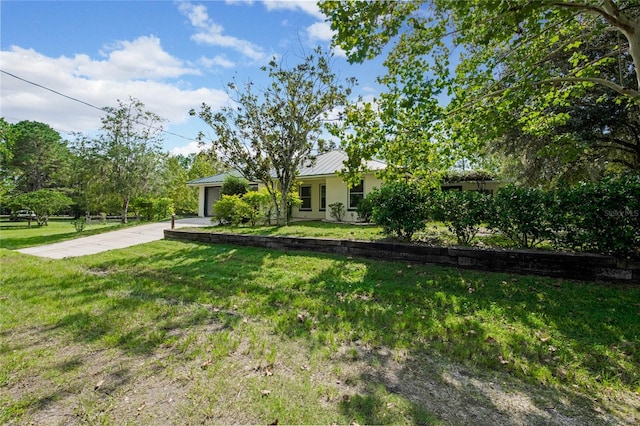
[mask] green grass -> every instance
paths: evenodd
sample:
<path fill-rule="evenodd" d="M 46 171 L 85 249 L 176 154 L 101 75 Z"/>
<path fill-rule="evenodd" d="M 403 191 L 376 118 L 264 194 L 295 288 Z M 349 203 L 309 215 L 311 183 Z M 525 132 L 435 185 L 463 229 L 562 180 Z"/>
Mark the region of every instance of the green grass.
<path fill-rule="evenodd" d="M 0 423 L 40 423 L 69 418 L 92 424 L 240 423 L 269 424 L 277 418 L 280 424 L 447 424 L 464 422 L 456 413 L 478 413 L 484 421 L 522 423 L 520 416 L 535 423 L 554 423 L 543 415 L 549 407 L 581 423 L 640 421 L 640 289 L 535 277 L 475 272 L 411 264 L 354 259 L 300 252 L 288 253 L 253 248 L 161 241 L 76 259 L 46 260 L 0 249 L 2 288 L 0 299 Z M 524 411 L 499 405 L 496 395 L 528 401 Z"/>
<path fill-rule="evenodd" d="M 111 231 L 126 226 L 132 226 L 137 223 L 132 223 L 123 226 L 120 222 L 110 222 L 103 224 L 96 221 L 89 225 L 81 232 L 76 232 L 75 228 L 71 220 L 50 220 L 48 225 L 40 227 L 34 221 L 29 227 L 27 222 L 22 221 L 18 222 L 3 221 L 0 221 L 0 247 L 11 250 L 41 245 L 50 244 L 71 239 L 98 234 Z"/>

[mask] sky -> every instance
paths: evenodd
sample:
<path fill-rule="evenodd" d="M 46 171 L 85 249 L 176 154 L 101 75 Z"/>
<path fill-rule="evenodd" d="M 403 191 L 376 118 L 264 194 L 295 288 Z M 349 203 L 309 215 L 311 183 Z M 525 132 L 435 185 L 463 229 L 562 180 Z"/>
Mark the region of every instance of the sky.
<path fill-rule="evenodd" d="M 118 100 L 140 99 L 147 109 L 165 119 L 164 150 L 173 154 L 188 154 L 199 150 L 195 137 L 201 131 L 207 132 L 208 126 L 198 118 L 188 116 L 191 108 L 198 110 L 203 101 L 215 109 L 227 103 L 226 85 L 235 78 L 241 82 L 251 81 L 258 87 L 265 87 L 269 81 L 262 68 L 272 57 L 283 58 L 287 64 L 296 65 L 301 52 L 310 52 L 316 46 L 331 48 L 331 28 L 313 0 L 145 1 L 47 1 L 1 0 L 0 5 L 0 93 L 0 115 L 12 124 L 26 119 L 48 124 L 68 140 L 74 140 L 73 133 L 95 134 L 101 126 L 102 106 L 118 106 Z M 349 65 L 340 49 L 332 49 L 335 56 L 333 70 L 343 78 L 356 77 L 359 83 L 352 95 L 371 99 L 380 92 L 376 77 L 385 73 L 380 60 L 358 65 Z"/>

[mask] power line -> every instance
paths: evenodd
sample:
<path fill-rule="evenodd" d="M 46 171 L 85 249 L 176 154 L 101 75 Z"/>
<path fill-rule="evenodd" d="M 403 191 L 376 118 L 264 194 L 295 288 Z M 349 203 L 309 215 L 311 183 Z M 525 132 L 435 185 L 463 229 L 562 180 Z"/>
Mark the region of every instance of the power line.
<path fill-rule="evenodd" d="M 105 108 L 99 107 L 87 102 L 71 96 L 62 93 L 53 89 L 18 76 L 4 70 L 0 69 L 0 72 L 16 79 L 32 85 L 60 96 L 79 103 L 102 112 L 108 113 Z M 189 141 L 198 142 L 192 138 L 187 137 L 164 129 L 150 126 L 150 128 L 160 131 L 169 135 L 175 136 Z M 143 123 L 135 122 L 138 124 L 145 124 Z"/>

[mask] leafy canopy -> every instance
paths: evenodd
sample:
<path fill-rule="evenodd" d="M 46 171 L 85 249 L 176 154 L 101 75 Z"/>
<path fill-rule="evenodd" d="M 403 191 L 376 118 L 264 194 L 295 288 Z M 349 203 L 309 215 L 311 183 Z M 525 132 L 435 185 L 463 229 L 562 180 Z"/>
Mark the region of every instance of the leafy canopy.
<path fill-rule="evenodd" d="M 228 86 L 233 105 L 223 107 L 218 111 L 203 103 L 199 112 L 192 110 L 190 115 L 197 115 L 213 129 L 212 149 L 226 164 L 239 171 L 248 181 L 258 181 L 264 184 L 270 194 L 280 224 L 287 223 L 287 198 L 295 183 L 299 167 L 313 158 L 314 152 L 325 150 L 328 145 L 322 138 L 322 132 L 332 111 L 345 104 L 354 80 L 341 81 L 331 68 L 331 56 L 317 48 L 313 53 L 306 55 L 300 63 L 292 67 L 274 59 L 263 69 L 271 79 L 271 84 L 262 91 L 256 89 L 252 81 L 242 86 L 232 81 Z M 201 141 L 208 139 L 201 133 Z"/>
<path fill-rule="evenodd" d="M 345 126 L 335 131 L 343 134 L 347 151 L 354 157 L 350 168 L 357 174 L 360 159 L 378 156 L 386 158 L 391 173 L 401 174 L 408 171 L 427 174 L 451 165 L 455 159 L 464 156 L 471 158 L 482 151 L 486 142 L 501 136 L 513 125 L 512 111 L 519 110 L 518 123 L 527 134 L 544 134 L 568 119 L 570 112 L 550 109 L 559 106 L 571 106 L 573 101 L 595 86 L 606 89 L 616 102 L 638 108 L 640 100 L 640 9 L 634 0 L 531 1 L 519 2 L 505 0 L 485 1 L 429 0 L 406 2 L 346 2 L 322 1 L 320 6 L 336 32 L 333 42 L 343 48 L 352 62 L 362 62 L 388 51 L 385 63 L 387 74 L 379 79 L 388 89 L 373 102 L 352 104 L 345 112 Z M 602 74 L 604 68 L 629 62 L 634 78 L 629 86 L 619 74 Z M 607 31 L 617 35 L 615 42 L 593 54 L 591 48 L 595 41 Z M 564 57 L 563 67 L 555 60 L 560 56 Z"/>

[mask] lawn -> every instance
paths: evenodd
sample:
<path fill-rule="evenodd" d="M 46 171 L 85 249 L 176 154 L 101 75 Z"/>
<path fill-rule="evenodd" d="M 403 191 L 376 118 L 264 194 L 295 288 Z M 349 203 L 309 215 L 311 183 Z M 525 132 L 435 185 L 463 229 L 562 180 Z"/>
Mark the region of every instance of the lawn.
<path fill-rule="evenodd" d="M 54 243 L 85 236 L 93 235 L 114 230 L 124 226 L 130 226 L 136 223 L 123 225 L 119 222 L 112 222 L 100 223 L 100 221 L 94 221 L 86 226 L 82 232 L 77 232 L 73 223 L 71 220 L 50 220 L 47 226 L 39 227 L 34 220 L 29 227 L 28 222 L 23 221 L 17 222 L 11 222 L 7 220 L 0 220 L 0 247 L 11 250 L 28 247 Z"/>
<path fill-rule="evenodd" d="M 273 252 L 263 249 L 166 241 L 74 259 L 45 260 L 0 249 L 2 280 L 0 299 L 0 423 L 71 424 L 336 424 L 638 424 L 640 412 L 640 289 L 535 277 L 476 272 L 394 262 L 383 262 L 301 252 Z"/>

